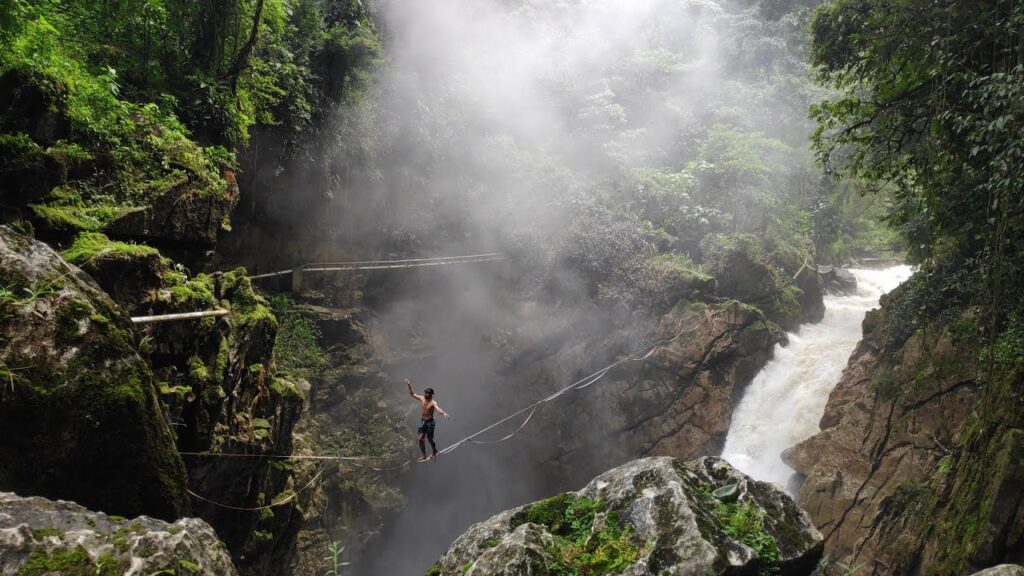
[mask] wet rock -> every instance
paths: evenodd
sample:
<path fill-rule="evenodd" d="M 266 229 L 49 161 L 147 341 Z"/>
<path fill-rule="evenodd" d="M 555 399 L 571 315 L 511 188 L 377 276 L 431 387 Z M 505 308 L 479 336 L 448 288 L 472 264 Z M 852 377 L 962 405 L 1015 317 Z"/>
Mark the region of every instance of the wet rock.
<path fill-rule="evenodd" d="M 174 439 L 157 399 L 153 374 L 138 353 L 139 343 L 126 316 L 83 271 L 69 264 L 47 246 L 0 226 L 0 279 L 6 292 L 0 304 L 0 428 L 0 488 L 25 494 L 73 499 L 91 507 L 131 517 L 143 513 L 163 518 L 177 518 L 186 508 L 184 467 L 174 447 Z"/>
<path fill-rule="evenodd" d="M 62 254 L 66 260 L 80 267 L 94 279 L 120 307 L 133 314 L 156 300 L 169 268 L 157 250 L 146 246 L 113 241 L 101 233 L 86 232 L 79 235 L 69 249 Z"/>
<path fill-rule="evenodd" d="M 546 476 L 568 483 L 584 481 L 599 470 L 638 455 L 671 455 L 689 459 L 718 453 L 724 444 L 733 411 L 745 388 L 770 357 L 775 344 L 785 340 L 785 335 L 756 308 L 735 301 L 713 306 L 681 306 L 663 317 L 656 335 L 631 338 L 612 358 L 634 351 L 637 341 L 678 338 L 666 343 L 647 359 L 622 364 L 593 386 L 558 407 L 563 417 L 538 419 L 523 432 L 535 448 L 534 459 L 544 464 Z M 539 381 L 554 370 L 556 382 L 569 383 L 586 374 L 557 372 L 609 354 L 598 346 L 612 344 L 592 338 L 576 345 L 568 345 L 545 362 L 528 362 L 528 350 L 509 368 L 521 377 L 535 376 Z M 530 395 L 550 394 L 554 390 L 544 387 Z M 545 440 L 558 437 L 558 443 Z"/>
<path fill-rule="evenodd" d="M 670 457 L 639 459 L 599 475 L 581 490 L 506 511 L 470 527 L 449 549 L 428 574 L 479 576 L 503 574 L 547 574 L 562 571 L 627 574 L 633 576 L 687 574 L 737 574 L 771 570 L 786 576 L 811 574 L 822 554 L 822 536 L 789 497 L 771 485 L 750 479 L 719 458 L 706 458 L 686 463 Z M 735 485 L 738 493 L 733 503 L 724 503 L 711 495 L 716 489 Z"/>
<path fill-rule="evenodd" d="M 0 492 L 0 576 L 20 576 L 26 574 L 94 575 L 101 576 L 142 576 L 160 573 L 214 576 L 233 576 L 237 574 L 223 545 L 209 525 L 195 518 L 180 519 L 172 524 L 144 516 L 129 520 L 91 511 L 72 502 L 47 500 L 39 497 L 23 498 L 11 493 Z"/>
<path fill-rule="evenodd" d="M 843 295 L 855 295 L 857 292 L 857 283 L 856 276 L 848 270 L 839 267 L 835 267 L 830 270 L 822 274 L 828 292 Z"/>
<path fill-rule="evenodd" d="M 824 296 L 825 288 L 825 282 L 821 275 L 806 267 L 796 278 L 796 283 L 801 292 L 798 297 L 803 314 L 802 321 L 806 323 L 816 323 L 823 319 L 825 312 Z"/>
<path fill-rule="evenodd" d="M 729 236 L 716 236 L 701 242 L 709 269 L 717 281 L 719 294 L 758 307 L 770 319 L 787 331 L 794 331 L 805 318 L 800 301 L 813 297 L 804 295 L 801 288 L 793 284 L 776 269 L 762 252 L 759 241 L 752 236 L 741 234 Z"/>
<path fill-rule="evenodd" d="M 219 231 L 225 227 L 229 216 L 238 199 L 239 192 L 233 171 L 225 169 L 222 174 L 228 186 L 223 192 L 193 189 L 187 182 L 173 188 L 147 206 L 129 211 L 112 222 L 104 231 L 110 234 L 128 238 L 143 239 L 160 243 L 186 245 L 192 244 L 215 245 Z"/>
<path fill-rule="evenodd" d="M 821 423 L 822 431 L 787 451 L 783 458 L 805 478 L 797 500 L 827 536 L 826 553 L 850 566 L 870 562 L 876 575 L 959 574 L 1020 556 L 1024 516 L 1020 496 L 1024 478 L 1024 433 L 1014 427 L 1000 426 L 985 434 L 974 433 L 974 440 L 964 444 L 976 412 L 984 410 L 995 418 L 993 408 L 978 407 L 977 350 L 952 324 L 937 321 L 915 333 L 893 351 L 884 345 L 892 307 L 904 285 L 883 299 L 882 311 L 869 314 L 864 322 L 865 334 L 828 401 Z"/>

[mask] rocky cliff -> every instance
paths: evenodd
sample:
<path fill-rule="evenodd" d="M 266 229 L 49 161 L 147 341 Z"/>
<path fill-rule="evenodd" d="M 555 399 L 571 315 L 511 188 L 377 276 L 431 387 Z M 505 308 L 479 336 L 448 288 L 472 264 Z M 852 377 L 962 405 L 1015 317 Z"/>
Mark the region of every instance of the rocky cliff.
<path fill-rule="evenodd" d="M 185 469 L 174 445 L 174 436 L 157 399 L 157 379 L 139 352 L 140 345 L 127 317 L 87 274 L 69 264 L 47 246 L 0 226 L 0 376 L 0 434 L 5 440 L 0 446 L 0 487 L 23 494 L 72 499 L 88 506 L 128 516 L 146 514 L 170 520 L 187 512 Z"/>
<path fill-rule="evenodd" d="M 914 279 L 883 299 L 882 310 L 869 313 L 864 322 L 864 338 L 830 397 L 821 424 L 821 432 L 788 451 L 785 458 L 804 478 L 798 500 L 825 535 L 827 553 L 851 566 L 862 565 L 864 574 L 962 574 L 1007 560 L 1018 561 L 1024 551 L 1024 511 L 1020 489 L 1024 484 L 1024 439 L 1014 397 L 997 391 L 1019 389 L 1019 373 L 997 371 L 996 377 L 982 378 L 978 362 L 977 324 L 970 313 L 954 318 L 933 318 L 916 329 L 903 330 L 908 321 L 899 304 L 911 297 L 918 286 Z"/>
<path fill-rule="evenodd" d="M 749 382 L 770 357 L 775 344 L 785 340 L 785 334 L 756 308 L 734 300 L 712 305 L 682 303 L 660 319 L 657 331 L 643 338 L 628 332 L 612 332 L 604 338 L 590 338 L 564 347 L 543 361 L 524 366 L 521 361 L 512 364 L 510 371 L 534 380 L 538 387 L 553 381 L 563 385 L 587 374 L 580 368 L 594 364 L 593 358 L 615 358 L 634 351 L 639 342 L 669 340 L 646 359 L 628 362 L 608 373 L 600 383 L 560 405 L 561 418 L 542 418 L 526 433 L 534 442 L 536 457 L 551 478 L 562 478 L 569 483 L 583 481 L 574 472 L 613 465 L 637 456 L 664 455 L 691 458 L 719 453 L 729 428 L 732 411 Z M 601 414 L 601 426 L 588 426 L 592 414 Z M 561 438 L 560 442 L 544 442 L 542 438 Z M 530 358 L 530 347 L 520 357 Z"/>
<path fill-rule="evenodd" d="M 625 575 L 740 574 L 772 573 L 786 576 L 811 575 L 821 556 L 821 536 L 790 498 L 771 485 L 754 481 L 738 472 L 721 459 L 708 458 L 686 463 L 670 457 L 639 459 L 599 475 L 579 492 L 572 492 L 503 512 L 469 528 L 427 574 L 479 576 L 506 574 L 621 574 Z"/>
<path fill-rule="evenodd" d="M 135 576 L 188 574 L 198 576 L 233 576 L 237 574 L 226 550 L 208 524 L 195 518 L 187 518 L 168 523 L 143 516 L 131 519 L 94 512 L 71 502 L 53 501 L 38 497 L 22 498 L 10 493 L 0 492 L 0 576 Z"/>
<path fill-rule="evenodd" d="M 289 496 L 295 488 L 292 473 L 304 467 L 277 460 L 292 453 L 292 433 L 303 405 L 303 394 L 296 383 L 275 368 L 274 349 L 279 325 L 267 301 L 256 293 L 244 270 L 194 274 L 150 247 L 113 240 L 100 233 L 81 233 L 63 256 L 84 269 L 131 315 L 154 315 L 220 309 L 227 311 L 227 316 L 145 325 L 139 329 L 145 342 L 144 355 L 159 381 L 160 397 L 175 428 L 177 448 L 185 454 L 190 490 L 212 502 L 193 497 L 194 513 L 211 523 L 236 557 L 241 571 L 279 570 L 288 551 L 293 547 L 301 515 Z M 260 511 L 244 510 L 282 503 Z M 245 455 L 223 457 L 219 454 Z"/>

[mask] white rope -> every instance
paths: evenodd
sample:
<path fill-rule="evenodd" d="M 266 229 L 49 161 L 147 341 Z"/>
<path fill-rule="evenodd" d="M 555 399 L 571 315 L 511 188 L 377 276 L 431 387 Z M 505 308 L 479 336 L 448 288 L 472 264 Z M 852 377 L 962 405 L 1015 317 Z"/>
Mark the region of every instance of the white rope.
<path fill-rule="evenodd" d="M 534 410 L 542 404 L 552 401 L 572 389 L 581 390 L 594 384 L 614 368 L 628 361 L 644 361 L 662 347 L 676 340 L 683 335 L 698 330 L 700 324 L 681 330 L 670 338 L 659 341 L 639 352 L 634 352 L 611 364 L 599 370 L 512 414 L 454 443 L 437 453 L 443 455 L 451 453 L 465 443 L 486 443 L 484 442 L 473 442 L 476 437 L 528 411 Z M 518 429 L 499 441 L 507 440 L 524 428 L 525 422 Z M 710 315 L 706 315 L 704 319 L 707 320 L 725 311 L 724 308 Z M 641 352 L 646 352 L 641 356 L 637 357 Z M 532 411 L 526 422 L 533 415 Z"/>
<path fill-rule="evenodd" d="M 292 501 L 302 492 L 311 487 L 324 472 L 322 465 L 316 475 L 304 486 L 291 494 L 286 498 L 268 505 L 253 507 L 239 507 L 225 504 L 208 499 L 186 488 L 186 492 L 193 497 L 199 500 L 218 507 L 237 511 L 254 512 L 272 508 L 283 505 Z"/>
<path fill-rule="evenodd" d="M 535 406 L 526 418 L 517 429 L 502 438 L 494 440 L 469 440 L 471 443 L 484 445 L 489 444 L 496 444 L 508 440 L 525 427 L 540 406 Z"/>
<path fill-rule="evenodd" d="M 649 358 L 662 347 L 675 341 L 685 334 L 692 333 L 701 327 L 701 323 L 682 329 L 670 338 L 663 339 L 652 344 L 588 375 L 460 440 L 441 450 L 436 454 L 447 455 L 466 443 L 485 445 L 495 444 L 509 440 L 525 428 L 541 405 L 552 401 L 571 390 L 582 390 L 601 380 L 606 374 L 616 367 L 631 361 L 643 361 Z M 219 457 L 346 461 L 357 467 L 382 472 L 398 470 L 410 464 L 411 458 L 395 466 L 384 468 L 360 464 L 362 461 L 386 459 L 396 455 L 374 456 L 286 455 L 272 454 L 215 453 L 206 452 L 179 452 L 184 456 L 207 457 Z M 529 411 L 529 413 L 520 425 L 510 433 L 496 440 L 476 440 L 477 437 Z M 290 498 L 267 506 L 252 508 L 241 508 L 224 505 L 211 501 L 189 491 L 192 496 L 211 504 L 231 509 L 246 511 L 256 511 L 286 503 L 298 494 L 293 494 Z M 711 314 L 705 314 L 702 321 L 707 321 L 729 309 L 723 308 Z M 300 492 L 310 485 L 312 481 L 300 490 Z"/>
<path fill-rule="evenodd" d="M 406 268 L 447 264 L 483 262 L 503 260 L 507 257 L 499 252 L 482 254 L 463 256 L 422 258 L 417 259 L 381 260 L 341 262 L 311 263 L 300 266 L 299 270 L 306 272 L 346 271 L 379 270 L 383 269 Z M 292 274 L 295 269 L 288 269 L 249 276 L 250 280 L 267 278 Z"/>
<path fill-rule="evenodd" d="M 390 457 L 390 455 L 380 456 L 341 456 L 319 455 L 297 455 L 263 454 L 229 453 L 201 452 L 178 452 L 184 456 L 206 457 L 249 458 L 280 459 L 307 460 L 325 460 L 348 461 L 356 461 L 380 459 L 384 459 Z"/>

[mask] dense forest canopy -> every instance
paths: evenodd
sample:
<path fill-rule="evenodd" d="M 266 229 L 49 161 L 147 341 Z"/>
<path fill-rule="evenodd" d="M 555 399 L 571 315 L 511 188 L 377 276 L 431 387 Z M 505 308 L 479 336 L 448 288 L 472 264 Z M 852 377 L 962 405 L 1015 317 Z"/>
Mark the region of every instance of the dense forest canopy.
<path fill-rule="evenodd" d="M 1024 224 L 1024 187 L 1020 175 L 1024 169 L 1024 148 L 1020 136 L 1024 121 L 1024 9 L 1019 2 L 882 2 L 847 0 L 827 4 L 814 17 L 812 57 L 821 79 L 840 91 L 839 97 L 824 100 L 812 109 L 820 125 L 814 139 L 823 161 L 867 183 L 870 188 L 892 190 L 895 201 L 886 218 L 906 236 L 911 258 L 924 265 L 929 281 L 917 315 L 981 305 L 996 332 L 1021 309 L 1020 290 L 1024 260 L 1020 247 Z"/>

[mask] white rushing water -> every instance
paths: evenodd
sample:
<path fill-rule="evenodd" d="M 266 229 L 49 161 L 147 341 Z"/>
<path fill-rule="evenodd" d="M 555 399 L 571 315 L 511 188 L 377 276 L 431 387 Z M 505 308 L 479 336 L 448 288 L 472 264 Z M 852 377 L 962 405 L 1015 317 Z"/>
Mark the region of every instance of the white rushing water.
<path fill-rule="evenodd" d="M 881 295 L 896 287 L 910 276 L 912 269 L 906 265 L 878 270 L 852 269 L 858 281 L 857 295 L 847 296 L 825 296 L 826 312 L 821 323 L 801 325 L 799 334 L 790 333 L 788 347 L 776 346 L 773 357 L 751 383 L 734 413 L 722 456 L 738 469 L 759 480 L 773 482 L 785 488 L 793 472 L 780 458 L 782 451 L 820 431 L 818 426 L 830 393 L 839 380 L 851 353 L 862 336 L 861 325 L 866 312 L 877 306 Z"/>

